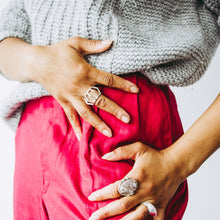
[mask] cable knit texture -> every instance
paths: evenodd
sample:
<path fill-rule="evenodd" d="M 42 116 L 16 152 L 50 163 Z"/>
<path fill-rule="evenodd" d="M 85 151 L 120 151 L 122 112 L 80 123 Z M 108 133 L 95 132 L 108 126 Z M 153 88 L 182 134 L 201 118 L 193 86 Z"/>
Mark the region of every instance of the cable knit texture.
<path fill-rule="evenodd" d="M 192 84 L 202 76 L 206 69 L 219 43 L 219 29 L 218 25 L 219 7 L 219 0 L 117 0 L 12 0 L 9 5 L 1 12 L 0 19 L 0 41 L 11 36 L 20 38 L 34 45 L 47 45 L 56 43 L 75 36 L 79 36 L 90 39 L 112 39 L 114 43 L 110 50 L 101 54 L 90 55 L 86 57 L 89 63 L 99 69 L 119 75 L 139 71 L 147 77 L 154 83 L 159 84 L 164 84 L 176 86 L 184 86 Z M 2 110 L 2 115 L 15 130 L 20 119 L 24 103 L 31 99 L 49 95 L 41 85 L 32 82 L 30 83 L 21 83 L 6 102 Z"/>

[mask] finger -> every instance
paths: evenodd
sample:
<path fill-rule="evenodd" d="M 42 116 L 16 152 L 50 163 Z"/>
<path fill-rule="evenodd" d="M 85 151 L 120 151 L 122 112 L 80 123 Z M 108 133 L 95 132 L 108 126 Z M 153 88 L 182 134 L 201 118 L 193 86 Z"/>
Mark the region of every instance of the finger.
<path fill-rule="evenodd" d="M 120 120 L 126 123 L 129 123 L 130 119 L 130 117 L 126 111 L 114 102 L 108 98 L 102 95 L 96 100 L 95 105 L 99 108 L 106 111 L 115 116 Z"/>
<path fill-rule="evenodd" d="M 128 145 L 116 148 L 115 150 L 109 153 L 105 154 L 102 158 L 103 159 L 113 161 L 126 160 L 128 159 L 135 160 L 142 154 L 147 151 L 148 146 L 147 146 L 140 142 L 138 142 Z"/>
<path fill-rule="evenodd" d="M 121 195 L 118 191 L 118 190 L 120 183 L 123 180 L 119 180 L 100 189 L 90 194 L 91 195 L 87 198 L 91 201 L 100 201 L 104 200 L 120 198 L 121 196 Z M 136 181 L 141 182 L 140 179 L 139 177 L 138 179 L 138 174 L 139 176 L 141 171 L 140 171 L 133 168 L 126 176 L 136 180 Z M 139 196 L 140 194 L 138 191 L 136 195 Z M 141 186 L 138 187 L 141 188 Z"/>
<path fill-rule="evenodd" d="M 91 109 L 84 101 L 80 100 L 74 100 L 74 106 L 79 115 L 86 121 L 99 131 L 104 135 L 108 137 L 112 137 L 112 132 L 110 128 L 99 118 L 95 112 L 91 110 Z"/>
<path fill-rule="evenodd" d="M 125 212 L 129 210 L 133 207 L 137 205 L 135 196 L 127 196 L 129 197 L 124 197 L 109 204 L 93 213 L 89 219 L 90 220 L 96 220 L 105 219 L 109 217 L 124 213 Z"/>
<path fill-rule="evenodd" d="M 100 53 L 106 51 L 112 44 L 112 40 L 103 40 L 105 41 L 97 40 L 91 40 L 79 37 L 76 37 L 69 39 L 68 42 L 71 46 L 78 50 L 79 52 L 83 54 L 83 55 L 88 54 Z"/>
<path fill-rule="evenodd" d="M 71 125 L 78 140 L 80 141 L 80 140 L 82 136 L 82 132 L 81 127 L 77 113 L 75 109 L 71 108 L 64 107 L 64 111 Z"/>
<path fill-rule="evenodd" d="M 107 186 L 103 188 L 92 193 L 88 198 L 90 201 L 100 201 L 109 199 L 118 198 L 122 196 L 118 193 L 118 188 L 120 181 L 116 181 L 115 183 L 110 184 Z"/>
<path fill-rule="evenodd" d="M 128 80 L 123 79 L 123 78 L 107 72 L 99 70 L 91 66 L 91 70 L 89 74 L 89 76 L 94 83 L 97 84 L 104 85 L 110 87 L 119 89 L 126 92 L 137 93 L 139 92 L 139 90 L 137 86 L 133 83 Z"/>
<path fill-rule="evenodd" d="M 149 215 L 148 212 L 147 207 L 143 205 L 138 205 L 140 206 L 137 206 L 135 210 L 131 211 L 128 215 L 124 216 L 121 220 L 142 220 L 146 219 Z"/>
<path fill-rule="evenodd" d="M 153 220 L 164 220 L 165 218 L 165 208 L 159 208 L 161 209 L 157 209 L 157 216 L 154 217 Z"/>

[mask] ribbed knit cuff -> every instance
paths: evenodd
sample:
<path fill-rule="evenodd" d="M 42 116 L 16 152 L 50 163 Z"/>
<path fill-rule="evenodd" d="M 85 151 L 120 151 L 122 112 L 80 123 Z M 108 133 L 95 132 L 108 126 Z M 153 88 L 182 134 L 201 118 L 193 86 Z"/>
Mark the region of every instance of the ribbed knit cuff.
<path fill-rule="evenodd" d="M 19 38 L 27 42 L 30 42 L 30 40 L 29 36 L 26 35 L 26 33 L 19 31 L 21 32 L 15 31 L 1 31 L 0 34 L 0 42 L 5 39 L 9 37 L 14 37 Z"/>

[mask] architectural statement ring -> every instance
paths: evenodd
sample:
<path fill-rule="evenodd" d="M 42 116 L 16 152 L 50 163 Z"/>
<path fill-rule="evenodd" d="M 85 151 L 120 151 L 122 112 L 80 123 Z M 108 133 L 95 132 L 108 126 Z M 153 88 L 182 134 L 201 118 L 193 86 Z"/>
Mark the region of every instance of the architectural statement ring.
<path fill-rule="evenodd" d="M 118 191 L 120 195 L 125 196 L 129 196 L 134 195 L 137 190 L 139 185 L 138 181 L 134 179 L 129 177 L 126 177 L 122 179 L 118 187 Z"/>
<path fill-rule="evenodd" d="M 84 97 L 84 99 L 87 105 L 94 105 L 97 100 L 101 95 L 101 93 L 98 87 L 92 86 L 93 87 L 89 88 Z"/>
<path fill-rule="evenodd" d="M 157 216 L 157 211 L 154 205 L 150 203 L 145 201 L 146 202 L 142 202 L 143 205 L 147 207 L 149 214 L 150 215 L 153 217 Z"/>

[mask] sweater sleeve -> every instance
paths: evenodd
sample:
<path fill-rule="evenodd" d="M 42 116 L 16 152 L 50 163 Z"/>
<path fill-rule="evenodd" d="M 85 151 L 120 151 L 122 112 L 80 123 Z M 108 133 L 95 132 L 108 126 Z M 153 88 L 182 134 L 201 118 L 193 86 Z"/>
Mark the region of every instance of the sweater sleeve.
<path fill-rule="evenodd" d="M 21 39 L 29 43 L 31 43 L 31 27 L 30 23 L 29 18 L 26 12 L 24 2 L 23 0 L 10 0 L 9 4 L 0 12 L 0 41 L 8 37 L 16 37 Z"/>
<path fill-rule="evenodd" d="M 220 0 L 203 0 L 206 6 L 213 12 L 218 15 L 218 25 L 220 28 Z"/>
<path fill-rule="evenodd" d="M 203 0 L 207 7 L 212 11 L 219 15 L 220 5 L 220 0 Z"/>

